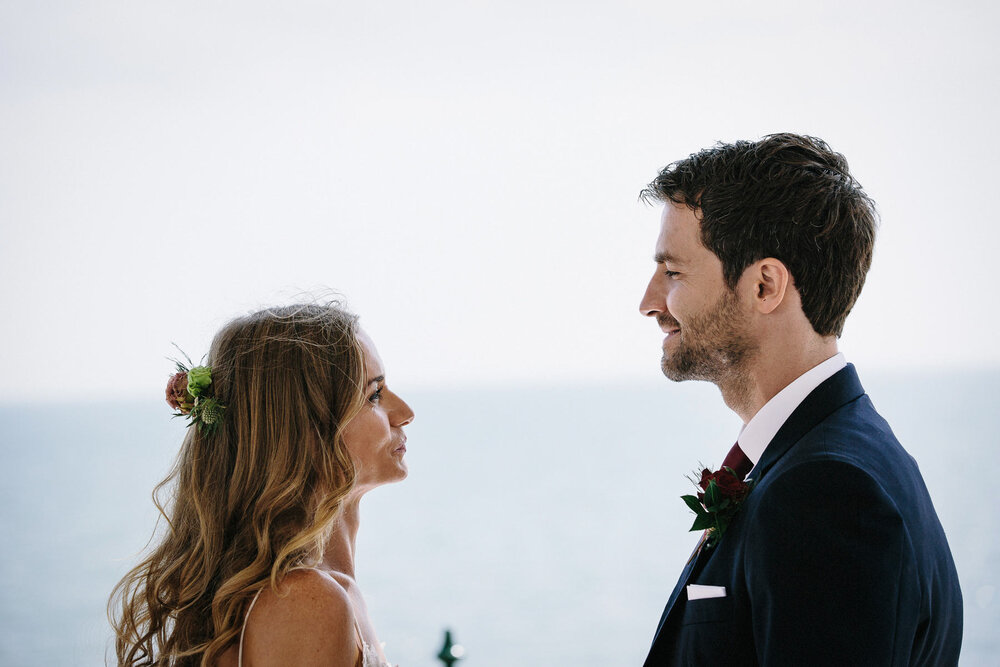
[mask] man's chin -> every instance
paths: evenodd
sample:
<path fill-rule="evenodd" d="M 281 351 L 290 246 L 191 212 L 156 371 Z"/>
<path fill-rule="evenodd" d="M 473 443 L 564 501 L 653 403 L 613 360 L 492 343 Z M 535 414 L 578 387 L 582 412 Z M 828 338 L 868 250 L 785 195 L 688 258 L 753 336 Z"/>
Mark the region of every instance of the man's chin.
<path fill-rule="evenodd" d="M 688 374 L 684 373 L 674 365 L 668 357 L 664 355 L 661 360 L 661 370 L 664 376 L 671 380 L 676 382 L 685 381 L 691 379 Z"/>
<path fill-rule="evenodd" d="M 665 377 L 674 382 L 691 381 L 706 381 L 713 382 L 715 379 L 705 372 L 704 368 L 701 368 L 694 364 L 684 363 L 684 359 L 672 359 L 664 355 L 661 359 L 661 370 Z"/>

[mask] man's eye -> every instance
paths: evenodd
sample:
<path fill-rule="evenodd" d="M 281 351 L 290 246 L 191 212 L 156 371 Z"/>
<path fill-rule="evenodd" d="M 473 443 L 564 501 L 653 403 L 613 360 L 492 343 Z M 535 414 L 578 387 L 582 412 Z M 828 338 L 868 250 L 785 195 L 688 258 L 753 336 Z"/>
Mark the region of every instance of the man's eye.
<path fill-rule="evenodd" d="M 675 277 L 680 274 L 679 273 L 679 272 L 668 270 L 664 270 L 664 275 L 668 277 Z"/>

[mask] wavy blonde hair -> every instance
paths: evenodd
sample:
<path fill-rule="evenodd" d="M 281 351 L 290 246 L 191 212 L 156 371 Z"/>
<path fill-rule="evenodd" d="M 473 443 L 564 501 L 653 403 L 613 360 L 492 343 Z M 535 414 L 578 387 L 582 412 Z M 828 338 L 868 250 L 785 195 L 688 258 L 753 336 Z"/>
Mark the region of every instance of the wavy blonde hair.
<path fill-rule="evenodd" d="M 153 498 L 169 529 L 147 557 L 117 584 L 109 601 L 109 617 L 116 634 L 115 646 L 118 665 L 212 666 L 223 651 L 238 637 L 247 607 L 256 592 L 268 585 L 275 587 L 292 566 L 318 563 L 331 527 L 355 479 L 355 469 L 342 440 L 342 428 L 363 406 L 364 360 L 357 336 L 357 318 L 335 302 L 327 304 L 306 304 L 263 310 L 231 321 L 214 337 L 207 363 L 212 369 L 214 395 L 227 407 L 223 425 L 210 435 L 189 428 L 172 471 L 154 490 Z M 159 501 L 163 491 L 171 492 L 167 503 Z"/>

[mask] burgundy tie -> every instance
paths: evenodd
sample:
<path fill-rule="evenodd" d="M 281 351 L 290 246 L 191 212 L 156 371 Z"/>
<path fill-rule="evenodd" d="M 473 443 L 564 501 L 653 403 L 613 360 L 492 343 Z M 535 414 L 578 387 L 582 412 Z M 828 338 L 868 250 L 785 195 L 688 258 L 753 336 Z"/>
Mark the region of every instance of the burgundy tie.
<path fill-rule="evenodd" d="M 752 469 L 754 465 L 739 446 L 738 442 L 733 445 L 723 462 L 722 466 L 731 468 L 739 479 L 742 481 Z"/>

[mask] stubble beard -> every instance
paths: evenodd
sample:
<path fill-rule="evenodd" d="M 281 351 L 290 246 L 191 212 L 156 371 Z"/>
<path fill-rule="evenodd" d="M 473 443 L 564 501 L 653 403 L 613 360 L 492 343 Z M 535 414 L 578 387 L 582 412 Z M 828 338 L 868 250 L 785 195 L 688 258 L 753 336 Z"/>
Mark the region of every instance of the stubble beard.
<path fill-rule="evenodd" d="M 665 350 L 661 362 L 661 371 L 671 381 L 698 380 L 711 382 L 722 388 L 726 386 L 735 388 L 746 384 L 749 380 L 748 366 L 758 347 L 747 333 L 746 316 L 740 309 L 738 300 L 734 292 L 725 291 L 709 310 L 689 318 L 678 334 L 680 338 L 673 352 L 668 356 Z"/>

